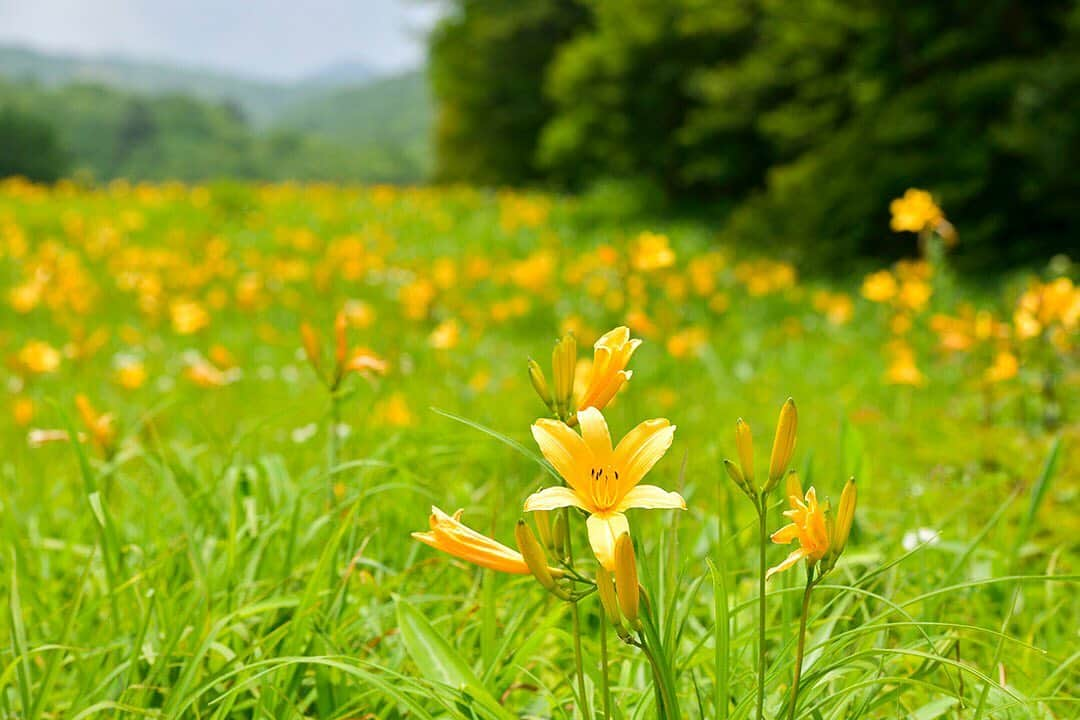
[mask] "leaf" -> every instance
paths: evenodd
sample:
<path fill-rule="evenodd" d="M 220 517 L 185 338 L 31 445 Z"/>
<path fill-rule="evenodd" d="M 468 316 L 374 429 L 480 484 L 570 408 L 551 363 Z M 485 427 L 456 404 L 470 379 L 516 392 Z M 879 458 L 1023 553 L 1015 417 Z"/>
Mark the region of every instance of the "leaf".
<path fill-rule="evenodd" d="M 538 464 L 561 484 L 563 480 L 554 469 L 542 458 L 515 440 L 495 430 L 463 417 L 432 407 L 432 411 L 442 416 L 456 421 L 480 431 L 502 442 Z"/>
<path fill-rule="evenodd" d="M 399 597 L 396 601 L 397 622 L 407 651 L 426 679 L 442 683 L 462 691 L 470 699 L 478 702 L 498 716 L 508 719 L 512 717 L 485 688 L 470 666 L 451 646 L 416 608 Z"/>

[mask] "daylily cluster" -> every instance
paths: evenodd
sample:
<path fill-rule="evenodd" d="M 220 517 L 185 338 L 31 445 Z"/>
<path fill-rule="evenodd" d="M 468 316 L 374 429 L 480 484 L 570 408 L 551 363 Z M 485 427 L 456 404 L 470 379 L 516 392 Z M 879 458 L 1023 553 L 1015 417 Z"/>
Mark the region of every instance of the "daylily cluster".
<path fill-rule="evenodd" d="M 548 513 L 573 507 L 587 514 L 586 523 L 590 545 L 600 565 L 609 572 L 615 572 L 615 548 L 619 538 L 630 533 L 625 512 L 630 509 L 686 509 L 685 501 L 678 493 L 666 491 L 654 485 L 640 484 L 643 478 L 670 448 L 676 427 L 664 418 L 642 421 L 615 445 L 601 410 L 632 375 L 625 367 L 641 341 L 630 337 L 629 329 L 621 326 L 605 334 L 595 343 L 592 370 L 581 399 L 573 400 L 574 373 L 577 364 L 576 344 L 571 334 L 557 340 L 553 354 L 554 393 L 550 390 L 537 362 L 529 361 L 529 372 L 535 388 L 556 417 L 538 419 L 530 429 L 543 456 L 565 484 L 541 489 L 524 500 L 523 511 L 536 513 L 544 542 L 551 548 Z M 438 534 L 417 538 L 462 558 L 484 565 L 484 553 L 473 554 L 473 545 L 439 541 Z M 556 526 L 565 515 L 560 512 L 555 521 Z M 434 510 L 433 518 L 445 516 Z M 570 425 L 580 425 L 579 432 Z"/>
<path fill-rule="evenodd" d="M 522 518 L 515 529 L 516 551 L 461 524 L 461 509 L 452 517 L 433 506 L 429 531 L 412 534 L 415 539 L 464 560 L 494 570 L 518 574 L 531 573 L 540 584 L 556 596 L 572 604 L 577 630 L 577 602 L 593 592 L 598 593 L 606 620 L 624 642 L 644 649 L 656 667 L 663 655 L 657 641 L 646 642 L 641 615 L 641 598 L 635 553 L 626 512 L 631 509 L 686 509 L 682 495 L 641 482 L 671 446 L 676 428 L 665 418 L 642 421 L 615 444 L 602 410 L 632 376 L 626 365 L 641 341 L 630 337 L 629 328 L 619 327 L 603 335 L 594 345 L 594 356 L 588 380 L 579 394 L 574 391 L 577 360 L 576 342 L 571 334 L 556 341 L 552 359 L 553 388 L 536 362 L 529 360 L 528 369 L 534 388 L 554 417 L 537 419 L 530 428 L 541 453 L 564 484 L 541 489 L 526 498 L 522 511 L 533 514 L 540 540 Z M 598 564 L 591 580 L 575 565 L 572 549 L 575 509 L 584 513 L 588 542 Z M 661 686 L 661 712 L 663 717 L 679 717 L 674 693 Z M 603 676 L 606 688 L 606 662 Z"/>
<path fill-rule="evenodd" d="M 835 521 L 828 515 L 828 506 L 820 503 L 815 488 L 811 487 L 804 495 L 795 470 L 788 470 L 796 442 L 798 419 L 795 403 L 789 398 L 782 407 L 773 442 L 767 474 L 760 485 L 755 482 L 754 455 L 752 436 L 749 425 L 740 418 L 736 421 L 735 440 L 739 462 L 724 459 L 725 468 L 735 484 L 752 502 L 758 517 L 759 544 L 758 629 L 758 673 L 757 718 L 764 718 L 765 654 L 766 581 L 774 575 L 805 561 L 807 570 L 807 587 L 804 598 L 794 683 L 789 713 L 793 719 L 796 706 L 810 590 L 821 578 L 834 567 L 846 544 L 853 522 L 856 496 L 854 478 L 845 486 Z M 791 508 L 783 513 L 792 522 L 770 535 L 766 529 L 770 494 L 785 477 L 785 488 Z M 766 570 L 766 552 L 769 539 L 776 544 L 798 543 L 798 547 L 779 564 Z"/>

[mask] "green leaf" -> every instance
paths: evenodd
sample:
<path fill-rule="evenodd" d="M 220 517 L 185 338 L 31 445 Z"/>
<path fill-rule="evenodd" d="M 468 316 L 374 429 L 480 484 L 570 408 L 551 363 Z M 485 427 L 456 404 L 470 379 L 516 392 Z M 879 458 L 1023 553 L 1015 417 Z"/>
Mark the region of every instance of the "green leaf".
<path fill-rule="evenodd" d="M 470 666 L 414 606 L 399 597 L 396 602 L 397 620 L 406 649 L 424 677 L 430 681 L 436 681 L 460 690 L 471 699 L 480 703 L 499 717 L 513 718 L 485 688 Z"/>

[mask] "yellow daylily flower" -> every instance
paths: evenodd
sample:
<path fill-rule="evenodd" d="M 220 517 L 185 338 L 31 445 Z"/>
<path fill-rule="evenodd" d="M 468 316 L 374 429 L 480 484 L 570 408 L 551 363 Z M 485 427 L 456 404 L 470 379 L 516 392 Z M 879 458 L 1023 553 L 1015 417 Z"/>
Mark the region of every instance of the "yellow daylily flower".
<path fill-rule="evenodd" d="M 811 487 L 806 491 L 805 500 L 793 495 L 789 499 L 792 508 L 782 513 L 793 521 L 773 534 L 770 539 L 777 544 L 789 544 L 797 539 L 800 545 L 783 562 L 767 571 L 766 578 L 792 567 L 801 560 L 806 559 L 812 564 L 820 560 L 829 551 L 830 541 L 824 508 L 818 502 L 815 488 Z"/>
<path fill-rule="evenodd" d="M 578 403 L 579 411 L 591 407 L 603 409 L 632 376 L 632 371 L 625 369 L 632 355 L 642 341 L 638 339 L 631 339 L 629 327 L 619 326 L 601 336 L 594 345 L 594 358 L 587 386 Z"/>
<path fill-rule="evenodd" d="M 481 534 L 465 525 L 460 520 L 464 510 L 459 509 L 452 517 L 437 507 L 431 506 L 430 531 L 412 533 L 413 538 L 432 547 L 479 566 L 501 572 L 525 575 L 531 572 L 521 553 L 510 548 L 487 536 Z M 564 573 L 556 568 L 548 568 L 553 577 L 559 577 Z"/>
<path fill-rule="evenodd" d="M 655 509 L 669 508 L 686 509 L 685 501 L 678 493 L 666 491 L 656 486 L 638 484 L 671 446 L 675 429 L 665 418 L 646 420 L 633 429 L 613 448 L 610 432 L 602 413 L 594 407 L 587 407 L 576 415 L 582 431 L 580 435 L 564 423 L 549 419 L 539 419 L 532 427 L 532 433 L 543 454 L 568 485 L 545 488 L 526 498 L 524 511 L 551 510 L 564 507 L 578 507 L 590 513 L 586 523 L 591 547 L 599 562 L 610 572 L 614 572 L 614 550 L 616 538 L 630 530 L 624 511 L 632 508 Z"/>

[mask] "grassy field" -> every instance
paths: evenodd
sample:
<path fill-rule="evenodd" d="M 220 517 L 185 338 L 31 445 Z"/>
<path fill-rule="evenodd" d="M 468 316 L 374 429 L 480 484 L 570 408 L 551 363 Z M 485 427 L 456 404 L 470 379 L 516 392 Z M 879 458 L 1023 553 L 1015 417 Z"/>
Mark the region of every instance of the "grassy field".
<path fill-rule="evenodd" d="M 1022 274 L 974 289 L 950 274 L 934 234 L 928 256 L 833 286 L 802 279 L 791 265 L 719 245 L 708 228 L 690 224 L 618 225 L 557 197 L 469 190 L 226 185 L 47 189 L 9 180 L 0 186 L 0 275 L 8 410 L 0 419 L 4 621 L 0 713 L 11 718 L 157 717 L 488 718 L 656 717 L 757 717 L 758 650 L 764 650 L 764 715 L 788 716 L 805 573 L 801 565 L 768 580 L 764 618 L 757 615 L 761 541 L 755 508 L 723 470 L 722 458 L 738 458 L 736 418 L 753 428 L 760 481 L 781 406 L 793 396 L 800 420 L 791 468 L 836 510 L 846 479 L 857 476 L 858 508 L 844 555 L 810 597 L 798 718 L 1074 718 L 1080 713 L 1078 460 L 1077 335 L 1080 299 L 1060 258 L 1038 279 Z M 629 511 L 640 581 L 647 593 L 640 641 L 655 657 L 618 639 L 590 588 L 597 566 L 577 511 L 567 516 L 584 597 L 573 606 L 528 577 L 485 570 L 414 541 L 435 505 L 512 548 L 525 497 L 558 481 L 541 458 L 529 426 L 550 413 L 531 388 L 526 362 L 534 357 L 553 383 L 549 358 L 556 338 L 571 330 L 578 341 L 582 387 L 596 338 L 622 324 L 644 342 L 629 361 L 633 376 L 604 412 L 616 440 L 646 418 L 668 418 L 678 431 L 646 482 L 681 493 L 687 508 Z M 340 313 L 357 370 L 335 383 L 335 322 Z M 783 526 L 787 480 L 764 499 L 767 532 Z M 766 542 L 766 565 L 777 565 L 791 549 Z"/>

